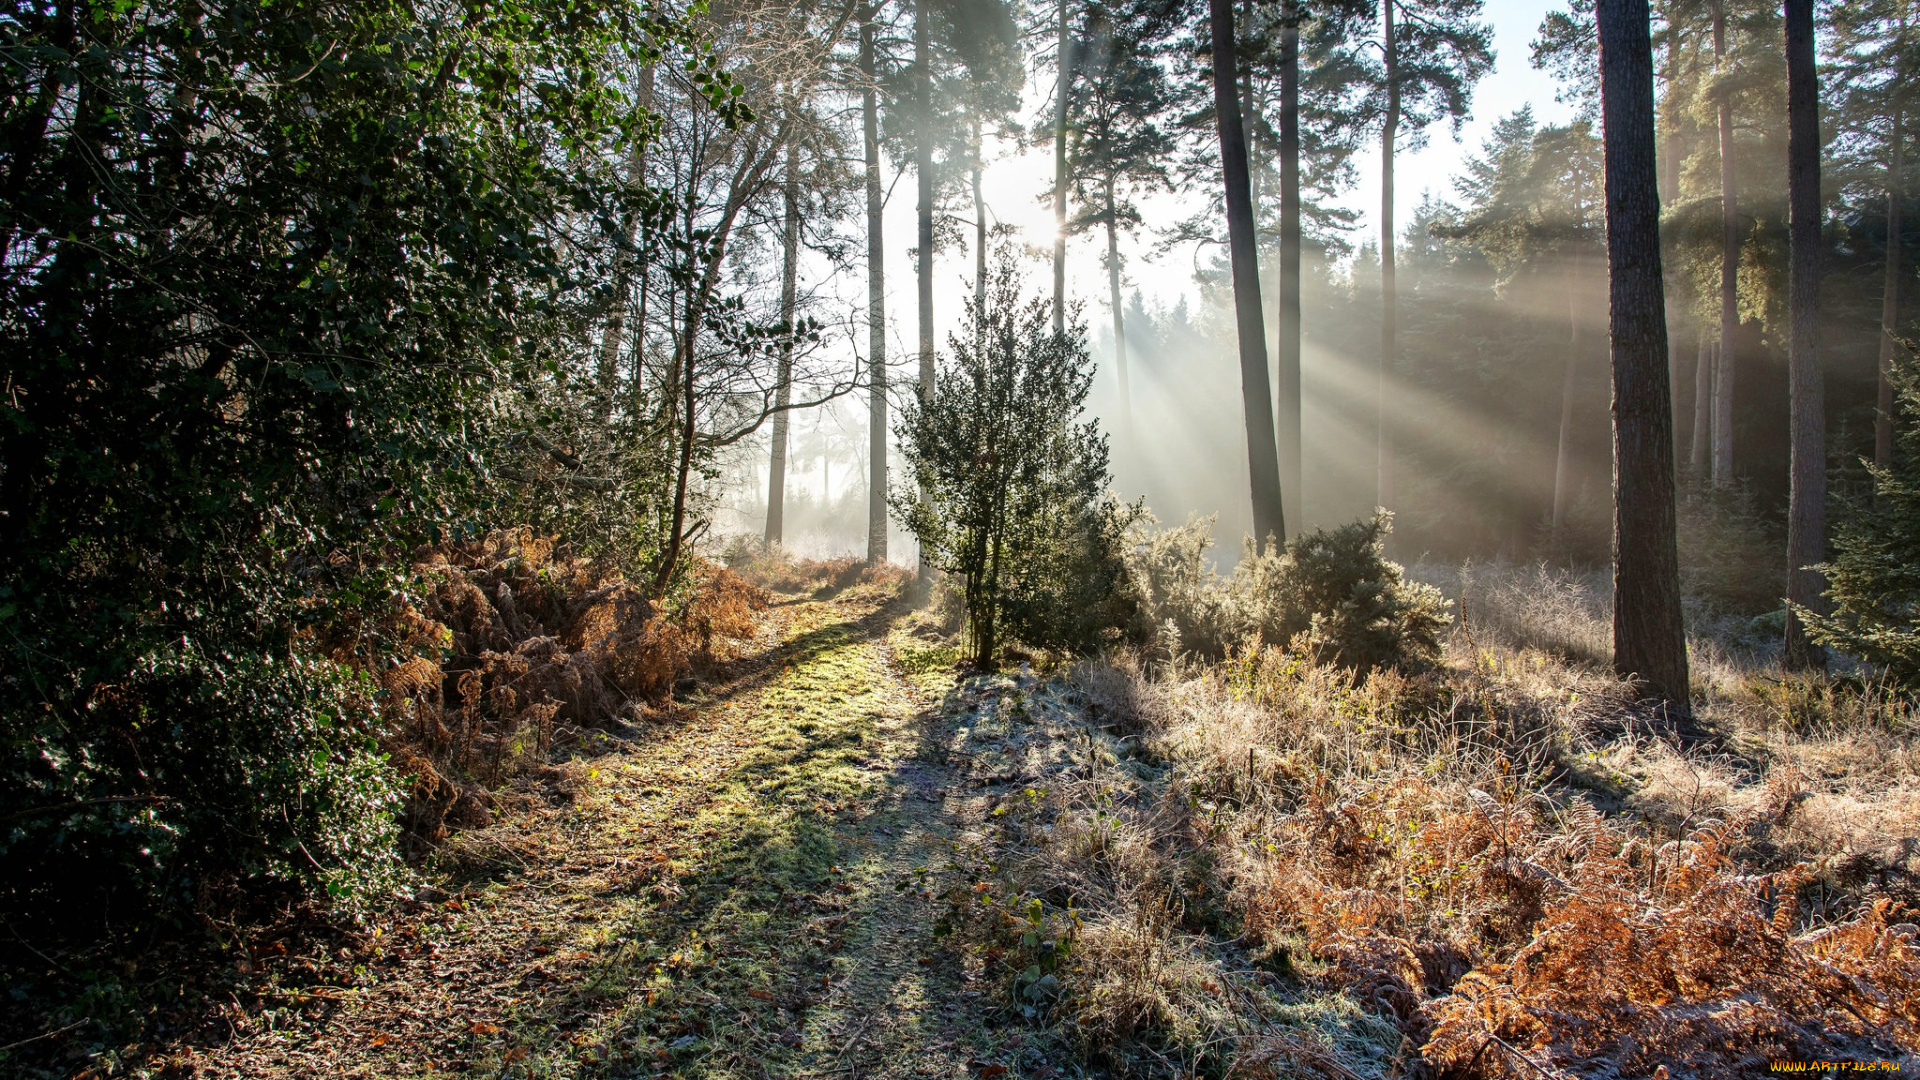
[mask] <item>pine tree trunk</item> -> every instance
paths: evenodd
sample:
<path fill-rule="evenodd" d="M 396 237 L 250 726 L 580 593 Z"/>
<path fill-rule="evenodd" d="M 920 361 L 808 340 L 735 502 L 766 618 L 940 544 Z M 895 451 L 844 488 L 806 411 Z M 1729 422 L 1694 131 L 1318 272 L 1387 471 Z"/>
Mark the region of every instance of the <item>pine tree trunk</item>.
<path fill-rule="evenodd" d="M 916 128 L 917 233 L 916 270 L 918 328 L 918 390 L 922 401 L 932 400 L 935 378 L 935 339 L 933 297 L 934 195 L 935 187 L 933 169 L 930 36 L 927 24 L 927 0 L 915 0 L 914 13 Z M 932 569 L 922 552 L 918 561 L 918 571 L 922 582 L 926 581 Z M 925 502 L 929 495 L 923 486 L 920 499 Z"/>
<path fill-rule="evenodd" d="M 1058 76 L 1055 107 L 1054 136 L 1055 173 L 1053 195 L 1054 226 L 1052 318 L 1055 333 L 1064 333 L 1064 312 L 1068 169 L 1067 154 L 1067 131 L 1068 103 L 1074 60 L 1069 21 L 1069 0 L 1059 0 L 1058 50 L 1057 54 Z"/>
<path fill-rule="evenodd" d="M 1208 0 L 1214 98 L 1222 164 L 1250 476 L 1254 532 L 1258 545 L 1286 536 L 1282 504 L 1263 319 L 1246 141 L 1238 102 L 1232 0 Z"/>
<path fill-rule="evenodd" d="M 1688 664 L 1679 590 L 1671 432 L 1655 151 L 1650 14 L 1647 0 L 1596 0 L 1601 58 L 1613 391 L 1615 480 L 1614 671 L 1668 704 L 1668 715 L 1690 727 Z"/>
<path fill-rule="evenodd" d="M 1570 262 L 1567 273 L 1567 293 L 1569 324 L 1568 349 L 1564 369 L 1558 441 L 1555 468 L 1550 536 L 1552 544 L 1558 546 L 1562 540 L 1570 492 L 1571 472 L 1571 430 L 1579 350 L 1581 341 L 1577 295 L 1578 265 Z"/>
<path fill-rule="evenodd" d="M 781 349 L 776 384 L 776 411 L 772 420 L 771 451 L 765 540 L 771 545 L 783 542 L 784 518 L 784 490 L 789 440 L 793 346 L 791 335 Z M 797 264 L 799 249 L 799 186 L 797 149 L 791 142 L 787 149 L 787 163 L 784 188 L 783 256 L 780 316 L 790 335 L 794 324 L 797 302 Z"/>
<path fill-rule="evenodd" d="M 1734 449 L 1733 424 L 1736 357 L 1736 334 L 1739 324 L 1738 301 L 1738 278 L 1741 243 L 1737 203 L 1734 137 L 1731 96 L 1722 91 L 1717 108 L 1722 194 L 1722 258 L 1720 288 L 1720 329 L 1715 382 L 1712 455 L 1712 482 L 1719 488 L 1734 482 Z M 1712 9 L 1714 53 L 1723 76 L 1730 66 L 1724 0 L 1715 0 Z"/>
<path fill-rule="evenodd" d="M 975 292 L 976 310 L 984 311 L 987 285 L 988 265 L 987 247 L 988 233 L 982 183 L 982 139 L 978 115 L 972 117 L 972 159 L 971 182 L 976 231 L 975 242 Z"/>
<path fill-rule="evenodd" d="M 1107 263 L 1119 399 L 1119 414 L 1116 426 L 1119 444 L 1123 454 L 1130 452 L 1133 438 L 1131 423 L 1130 388 L 1121 286 L 1120 257 L 1117 246 L 1117 228 L 1115 204 L 1115 178 L 1109 173 L 1105 186 L 1107 254 Z"/>
<path fill-rule="evenodd" d="M 931 123 L 930 43 L 927 22 L 927 0 L 916 0 L 914 9 L 915 77 L 915 94 L 918 116 L 916 127 L 917 232 L 916 267 L 918 334 L 919 388 L 923 396 L 932 394 L 935 365 L 935 342 L 933 296 L 934 201 L 933 145 Z"/>
<path fill-rule="evenodd" d="M 1291 0 L 1285 5 L 1281 47 L 1280 172 L 1281 225 L 1279 243 L 1277 337 L 1276 359 L 1278 454 L 1282 490 L 1292 502 L 1291 521 L 1296 531 L 1305 527 L 1303 508 L 1303 428 L 1301 356 L 1302 344 L 1301 299 L 1302 226 L 1300 189 L 1299 4 Z"/>
<path fill-rule="evenodd" d="M 1377 505 L 1390 510 L 1394 501 L 1393 476 L 1393 436 L 1388 419 L 1390 386 L 1397 363 L 1397 299 L 1394 210 L 1395 179 L 1394 174 L 1395 144 L 1400 113 L 1394 0 L 1382 0 L 1384 76 L 1387 89 L 1387 107 L 1382 128 L 1381 273 L 1382 303 L 1381 345 L 1376 384 L 1377 466 Z"/>
<path fill-rule="evenodd" d="M 1713 339 L 1704 325 L 1699 328 L 1694 381 L 1694 399 L 1689 461 L 1692 480 L 1696 485 L 1708 476 L 1712 414 L 1713 384 Z"/>
<path fill-rule="evenodd" d="M 1891 468 L 1893 461 L 1893 424 L 1894 396 L 1892 378 L 1898 320 L 1903 224 L 1903 114 L 1897 105 L 1892 116 L 1887 220 L 1888 236 L 1885 264 L 1879 348 L 1875 424 L 1875 464 L 1881 468 Z"/>
<path fill-rule="evenodd" d="M 883 196 L 880 172 L 880 153 L 878 121 L 875 6 L 869 5 L 862 14 L 858 60 L 862 81 L 862 107 L 867 228 L 869 358 L 868 367 L 870 416 L 868 562 L 876 565 L 887 561 L 888 534 L 887 501 L 887 430 Z"/>
<path fill-rule="evenodd" d="M 1824 667 L 1824 651 L 1809 640 L 1793 604 L 1816 612 L 1824 609 L 1825 576 L 1813 567 L 1825 559 L 1826 462 L 1823 376 L 1818 355 L 1819 271 L 1821 232 L 1819 104 L 1815 49 L 1814 0 L 1784 0 L 1784 24 L 1788 83 L 1789 345 L 1791 462 L 1788 526 L 1789 604 L 1783 660 L 1790 669 Z"/>

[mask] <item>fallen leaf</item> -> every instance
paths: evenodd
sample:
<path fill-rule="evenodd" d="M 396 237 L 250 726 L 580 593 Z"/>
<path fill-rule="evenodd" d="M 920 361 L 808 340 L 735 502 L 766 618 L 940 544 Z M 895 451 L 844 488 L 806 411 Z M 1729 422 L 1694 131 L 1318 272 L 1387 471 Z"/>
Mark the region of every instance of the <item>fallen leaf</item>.
<path fill-rule="evenodd" d="M 497 1033 L 501 1030 L 498 1025 L 482 1021 L 478 1021 L 469 1026 L 469 1034 L 480 1035 L 488 1035 Z"/>
<path fill-rule="evenodd" d="M 380 1047 L 385 1045 L 391 1041 L 391 1034 L 384 1032 L 375 1034 L 370 1043 L 375 1047 Z"/>
<path fill-rule="evenodd" d="M 765 1001 L 770 1001 L 774 1000 L 774 995 L 768 992 L 756 989 L 748 991 L 748 996 L 755 999 Z"/>
<path fill-rule="evenodd" d="M 994 1080 L 1005 1075 L 1009 1072 L 1009 1067 L 1003 1065 L 993 1064 L 978 1060 L 973 1060 L 968 1062 L 969 1068 L 974 1069 L 983 1080 Z"/>
<path fill-rule="evenodd" d="M 512 1064 L 525 1060 L 529 1055 L 529 1050 L 523 1046 L 517 1046 L 506 1050 L 502 1056 L 503 1063 Z"/>

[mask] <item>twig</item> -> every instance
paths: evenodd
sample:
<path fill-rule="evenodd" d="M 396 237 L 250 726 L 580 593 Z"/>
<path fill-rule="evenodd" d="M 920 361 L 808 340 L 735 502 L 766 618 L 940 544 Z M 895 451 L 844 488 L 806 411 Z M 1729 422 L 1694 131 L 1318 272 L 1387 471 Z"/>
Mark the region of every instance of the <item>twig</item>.
<path fill-rule="evenodd" d="M 20 1040 L 0 1047 L 0 1052 L 9 1051 L 24 1045 L 45 1039 L 57 1036 L 80 1026 L 86 1022 L 85 1017 L 62 1027 Z"/>
<path fill-rule="evenodd" d="M 1490 1045 L 1497 1045 L 1538 1074 L 1548 1080 L 1560 1080 L 1556 1075 L 1533 1061 L 1529 1056 L 1496 1035 L 1489 1034 Z"/>

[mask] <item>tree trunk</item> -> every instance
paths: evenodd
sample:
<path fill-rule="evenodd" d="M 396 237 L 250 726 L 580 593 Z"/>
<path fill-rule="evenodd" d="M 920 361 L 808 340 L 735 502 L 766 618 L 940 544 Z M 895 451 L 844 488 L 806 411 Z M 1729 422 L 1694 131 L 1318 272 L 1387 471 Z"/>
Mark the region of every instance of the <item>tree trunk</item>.
<path fill-rule="evenodd" d="M 615 391 L 621 351 L 626 339 L 631 283 L 631 256 L 625 251 L 615 253 L 614 280 L 609 315 L 603 334 L 598 361 L 597 379 L 604 402 L 603 422 L 611 421 L 617 402 Z M 645 183 L 645 140 L 636 137 L 630 149 L 627 184 L 631 188 Z M 648 64 L 643 70 L 638 92 L 638 103 L 643 110 L 651 107 L 653 95 L 653 66 Z M 622 224 L 622 235 L 629 247 L 637 240 L 639 224 L 636 215 L 628 214 Z M 635 336 L 644 333 L 644 314 Z"/>
<path fill-rule="evenodd" d="M 982 141 L 979 120 L 977 115 L 972 118 L 972 142 L 973 156 L 971 174 L 971 182 L 975 219 L 975 270 L 976 274 L 975 289 L 976 310 L 984 312 L 988 271 L 988 256 L 987 252 L 988 232 L 982 184 Z"/>
<path fill-rule="evenodd" d="M 1393 438 L 1388 419 L 1390 385 L 1397 362 L 1397 298 L 1394 211 L 1395 178 L 1394 173 L 1395 141 L 1401 112 L 1393 0 L 1383 0 L 1383 57 L 1387 94 L 1387 106 L 1382 129 L 1381 277 L 1382 299 L 1381 347 L 1376 382 L 1377 468 L 1377 505 L 1390 510 L 1394 501 L 1393 480 Z"/>
<path fill-rule="evenodd" d="M 1209 0 L 1214 100 L 1221 153 L 1251 487 L 1253 519 L 1256 543 L 1264 546 L 1269 538 L 1282 539 L 1286 536 L 1266 352 L 1246 142 L 1238 103 L 1232 0 Z"/>
<path fill-rule="evenodd" d="M 1825 576 L 1813 567 L 1825 559 L 1826 466 L 1823 376 L 1818 358 L 1819 260 L 1821 237 L 1820 146 L 1813 0 L 1784 0 L 1784 22 L 1788 85 L 1789 343 L 1791 464 L 1788 528 L 1788 610 L 1783 661 L 1790 668 L 1823 668 L 1825 652 L 1809 640 L 1794 605 L 1813 611 L 1824 610 Z"/>
<path fill-rule="evenodd" d="M 1067 147 L 1068 99 L 1074 64 L 1073 50 L 1070 36 L 1068 0 L 1059 0 L 1058 50 L 1057 54 L 1058 76 L 1055 107 L 1054 130 L 1055 175 L 1053 195 L 1054 227 L 1052 319 L 1055 333 L 1064 333 L 1064 308 L 1068 178 Z"/>
<path fill-rule="evenodd" d="M 789 439 L 793 345 L 791 335 L 796 313 L 797 293 L 797 262 L 799 250 L 799 185 L 797 148 L 789 143 L 784 189 L 783 257 L 780 317 L 788 329 L 789 338 L 782 346 L 776 385 L 776 411 L 772 420 L 772 443 L 769 476 L 769 489 L 765 539 L 770 544 L 782 543 L 784 524 L 784 489 Z"/>
<path fill-rule="evenodd" d="M 1557 546 L 1562 540 L 1570 492 L 1571 470 L 1571 431 L 1580 339 L 1579 313 L 1577 299 L 1577 264 L 1570 260 L 1567 272 L 1567 292 L 1569 323 L 1568 349 L 1564 369 L 1558 442 L 1556 456 L 1550 536 L 1552 544 Z"/>
<path fill-rule="evenodd" d="M 1731 484 L 1734 477 L 1733 407 L 1736 354 L 1735 336 L 1739 324 L 1738 301 L 1738 276 L 1741 244 L 1737 204 L 1732 107 L 1730 95 L 1723 91 L 1718 96 L 1717 116 L 1722 188 L 1722 259 L 1720 289 L 1721 313 L 1715 384 L 1712 456 L 1712 481 L 1716 487 Z M 1714 52 L 1720 76 L 1726 75 L 1732 59 L 1728 55 L 1726 16 L 1723 0 L 1714 0 L 1712 12 Z"/>
<path fill-rule="evenodd" d="M 918 392 L 923 402 L 932 400 L 935 378 L 935 339 L 933 297 L 934 201 L 930 36 L 927 24 L 927 0 L 915 0 L 914 17 L 916 128 L 917 234 L 916 267 L 918 333 Z M 918 561 L 918 572 L 923 583 L 932 571 L 922 552 Z M 920 499 L 925 502 L 929 495 L 923 486 Z"/>
<path fill-rule="evenodd" d="M 931 123 L 930 43 L 927 22 L 927 0 L 916 0 L 914 10 L 916 129 L 917 230 L 916 269 L 918 332 L 919 389 L 923 396 L 932 394 L 935 368 L 935 341 L 933 297 L 934 201 L 933 145 Z"/>
<path fill-rule="evenodd" d="M 1895 356 L 1901 267 L 1903 221 L 1903 114 L 1897 104 L 1892 115 L 1887 222 L 1888 237 L 1885 261 L 1875 420 L 1875 464 L 1883 469 L 1892 467 L 1894 438 L 1893 425 L 1894 395 L 1891 375 Z"/>
<path fill-rule="evenodd" d="M 887 497 L 887 430 L 883 196 L 880 174 L 880 153 L 878 121 L 875 6 L 869 5 L 862 15 L 858 60 L 862 81 L 862 105 L 867 226 L 870 422 L 868 562 L 875 565 L 887 561 L 888 534 Z"/>
<path fill-rule="evenodd" d="M 1117 224 L 1115 218 L 1115 179 L 1110 173 L 1105 184 L 1107 263 L 1117 379 L 1120 402 L 1116 429 L 1122 453 L 1130 453 L 1132 444 L 1129 378 L 1121 285 L 1120 256 L 1117 247 Z"/>
<path fill-rule="evenodd" d="M 703 265 L 697 281 L 689 286 L 681 329 L 675 344 L 676 389 L 681 407 L 678 464 L 665 551 L 656 570 L 652 593 L 655 599 L 663 597 L 671 584 L 688 535 L 686 527 L 687 506 L 697 428 L 697 388 L 696 383 L 697 341 L 724 266 L 731 232 L 745 203 L 772 162 L 774 151 L 752 147 L 730 183 L 728 199 L 717 223 L 712 226 L 702 252 Z M 691 209 L 689 205 L 688 232 L 692 232 Z"/>
<path fill-rule="evenodd" d="M 1281 48 L 1280 169 L 1281 222 L 1279 243 L 1277 337 L 1276 359 L 1278 454 L 1282 491 L 1291 495 L 1293 528 L 1304 528 L 1303 502 L 1302 355 L 1301 288 L 1302 226 L 1300 189 L 1299 4 L 1292 0 L 1284 7 Z"/>
<path fill-rule="evenodd" d="M 1713 339 L 1703 324 L 1698 331 L 1698 343 L 1694 379 L 1695 394 L 1690 445 L 1690 476 L 1697 485 L 1708 475 L 1712 413 L 1713 381 Z"/>
<path fill-rule="evenodd" d="M 1650 14 L 1647 0 L 1597 0 L 1596 9 L 1601 56 L 1612 363 L 1615 477 L 1614 668 L 1666 703 L 1669 716 L 1690 728 L 1688 664 L 1678 581 L 1670 402 L 1667 381 L 1664 305 L 1655 150 Z"/>

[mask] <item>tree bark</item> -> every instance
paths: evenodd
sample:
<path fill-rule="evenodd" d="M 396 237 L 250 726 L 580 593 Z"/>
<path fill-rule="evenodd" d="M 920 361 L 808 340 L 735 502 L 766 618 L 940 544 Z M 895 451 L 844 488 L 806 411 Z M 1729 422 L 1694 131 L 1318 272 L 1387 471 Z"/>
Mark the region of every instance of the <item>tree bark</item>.
<path fill-rule="evenodd" d="M 916 268 L 918 331 L 919 388 L 922 395 L 931 395 L 935 369 L 935 339 L 933 303 L 934 183 L 931 113 L 930 45 L 926 0 L 916 0 L 914 10 L 916 129 L 917 231 Z"/>
<path fill-rule="evenodd" d="M 1382 128 L 1381 277 L 1382 299 L 1381 347 L 1376 383 L 1377 466 L 1377 505 L 1390 510 L 1394 500 L 1393 479 L 1393 438 L 1388 419 L 1390 386 L 1397 360 L 1397 297 L 1394 212 L 1395 179 L 1394 174 L 1395 143 L 1401 111 L 1393 0 L 1383 0 L 1383 61 L 1387 95 L 1387 106 Z"/>
<path fill-rule="evenodd" d="M 1057 56 L 1058 76 L 1055 107 L 1054 130 L 1055 175 L 1053 195 L 1054 227 L 1052 319 L 1055 333 L 1064 333 L 1064 310 L 1068 172 L 1067 149 L 1068 100 L 1074 63 L 1069 21 L 1069 0 L 1059 0 L 1058 46 Z"/>
<path fill-rule="evenodd" d="M 1238 102 L 1232 0 L 1208 0 L 1214 98 L 1221 155 L 1249 465 L 1255 543 L 1264 546 L 1269 538 L 1282 539 L 1286 536 L 1266 351 L 1246 141 Z"/>
<path fill-rule="evenodd" d="M 1117 246 L 1115 179 L 1110 173 L 1106 178 L 1105 197 L 1108 278 L 1119 398 L 1119 414 L 1116 426 L 1118 441 L 1123 453 L 1130 453 L 1133 437 L 1131 422 L 1130 389 L 1121 284 L 1120 257 Z"/>
<path fill-rule="evenodd" d="M 1698 484 L 1708 476 L 1712 415 L 1714 347 L 1712 338 L 1704 324 L 1698 331 L 1698 343 L 1694 377 L 1694 389 L 1695 393 L 1690 444 L 1690 473 L 1693 483 Z"/>
<path fill-rule="evenodd" d="M 932 400 L 935 378 L 935 340 L 933 294 L 934 204 L 935 181 L 933 170 L 930 35 L 927 23 L 927 0 L 915 0 L 914 13 L 916 128 L 917 233 L 916 269 L 918 331 L 918 392 L 923 402 Z M 922 552 L 918 562 L 918 574 L 925 582 L 932 570 Z M 920 497 L 924 503 L 928 496 L 923 487 Z"/>
<path fill-rule="evenodd" d="M 1738 278 L 1741 243 L 1737 203 L 1734 137 L 1731 96 L 1723 89 L 1718 92 L 1717 118 L 1722 188 L 1722 259 L 1720 289 L 1720 322 L 1714 397 L 1712 460 L 1712 481 L 1717 488 L 1732 484 L 1734 476 L 1734 448 L 1733 425 L 1736 348 L 1735 336 L 1739 325 L 1738 300 Z M 1724 0 L 1714 0 L 1712 11 L 1712 32 L 1718 76 L 1725 77 L 1730 66 Z"/>
<path fill-rule="evenodd" d="M 1819 264 L 1821 235 L 1820 144 L 1813 0 L 1784 0 L 1784 23 L 1788 89 L 1789 345 L 1791 462 L 1788 526 L 1788 610 L 1783 659 L 1788 668 L 1823 668 L 1825 652 L 1808 639 L 1797 609 L 1822 611 L 1826 581 L 1815 566 L 1825 559 L 1826 465 L 1823 376 L 1818 356 Z"/>
<path fill-rule="evenodd" d="M 883 196 L 880 173 L 880 153 L 878 121 L 875 6 L 870 5 L 864 10 L 860 30 L 858 62 L 862 80 L 862 107 L 867 223 L 867 242 L 870 412 L 868 562 L 875 565 L 887 561 L 888 534 L 887 501 L 887 430 Z"/>
<path fill-rule="evenodd" d="M 1885 264 L 1879 347 L 1875 423 L 1875 464 L 1883 469 L 1892 467 L 1894 435 L 1893 426 L 1894 399 L 1892 369 L 1895 357 L 1899 302 L 1899 280 L 1901 272 L 1904 191 L 1903 186 L 1903 114 L 1897 104 L 1892 114 L 1887 221 L 1888 238 Z"/>
<path fill-rule="evenodd" d="M 1666 703 L 1668 716 L 1690 727 L 1688 664 L 1678 581 L 1671 429 L 1655 151 L 1650 14 L 1647 0 L 1596 0 L 1601 59 L 1613 394 L 1615 479 L 1614 666 L 1617 673 Z"/>
<path fill-rule="evenodd" d="M 1281 223 L 1279 243 L 1277 337 L 1276 359 L 1278 454 L 1282 491 L 1291 495 L 1293 529 L 1305 527 L 1303 511 L 1302 351 L 1301 289 L 1302 225 L 1300 186 L 1300 132 L 1299 3 L 1289 0 L 1283 10 L 1284 21 L 1281 40 L 1280 174 Z"/>
<path fill-rule="evenodd" d="M 782 346 L 776 385 L 776 412 L 772 420 L 771 455 L 769 473 L 769 490 L 765 540 L 771 544 L 782 543 L 784 524 L 784 490 L 789 437 L 793 345 L 791 336 L 797 306 L 797 264 L 799 249 L 799 186 L 797 149 L 791 142 L 787 149 L 787 164 L 784 188 L 783 257 L 780 319 L 788 328 L 789 338 Z"/>
<path fill-rule="evenodd" d="M 979 119 L 976 114 L 972 119 L 972 142 L 973 156 L 971 174 L 971 182 L 975 221 L 975 292 L 976 310 L 984 311 L 987 283 L 987 251 L 988 233 L 982 183 L 982 140 Z"/>
<path fill-rule="evenodd" d="M 712 228 L 702 253 L 705 262 L 698 280 L 688 291 L 681 328 L 675 346 L 676 391 L 681 410 L 677 469 L 666 547 L 655 573 L 653 597 L 662 598 L 671 584 L 686 541 L 690 538 L 686 525 L 687 504 L 697 430 L 697 388 L 695 378 L 698 355 L 697 342 L 723 267 L 731 232 L 744 206 L 771 164 L 775 152 L 751 145 L 728 187 L 729 195 L 719 220 Z M 688 233 L 693 232 L 689 206 Z"/>

